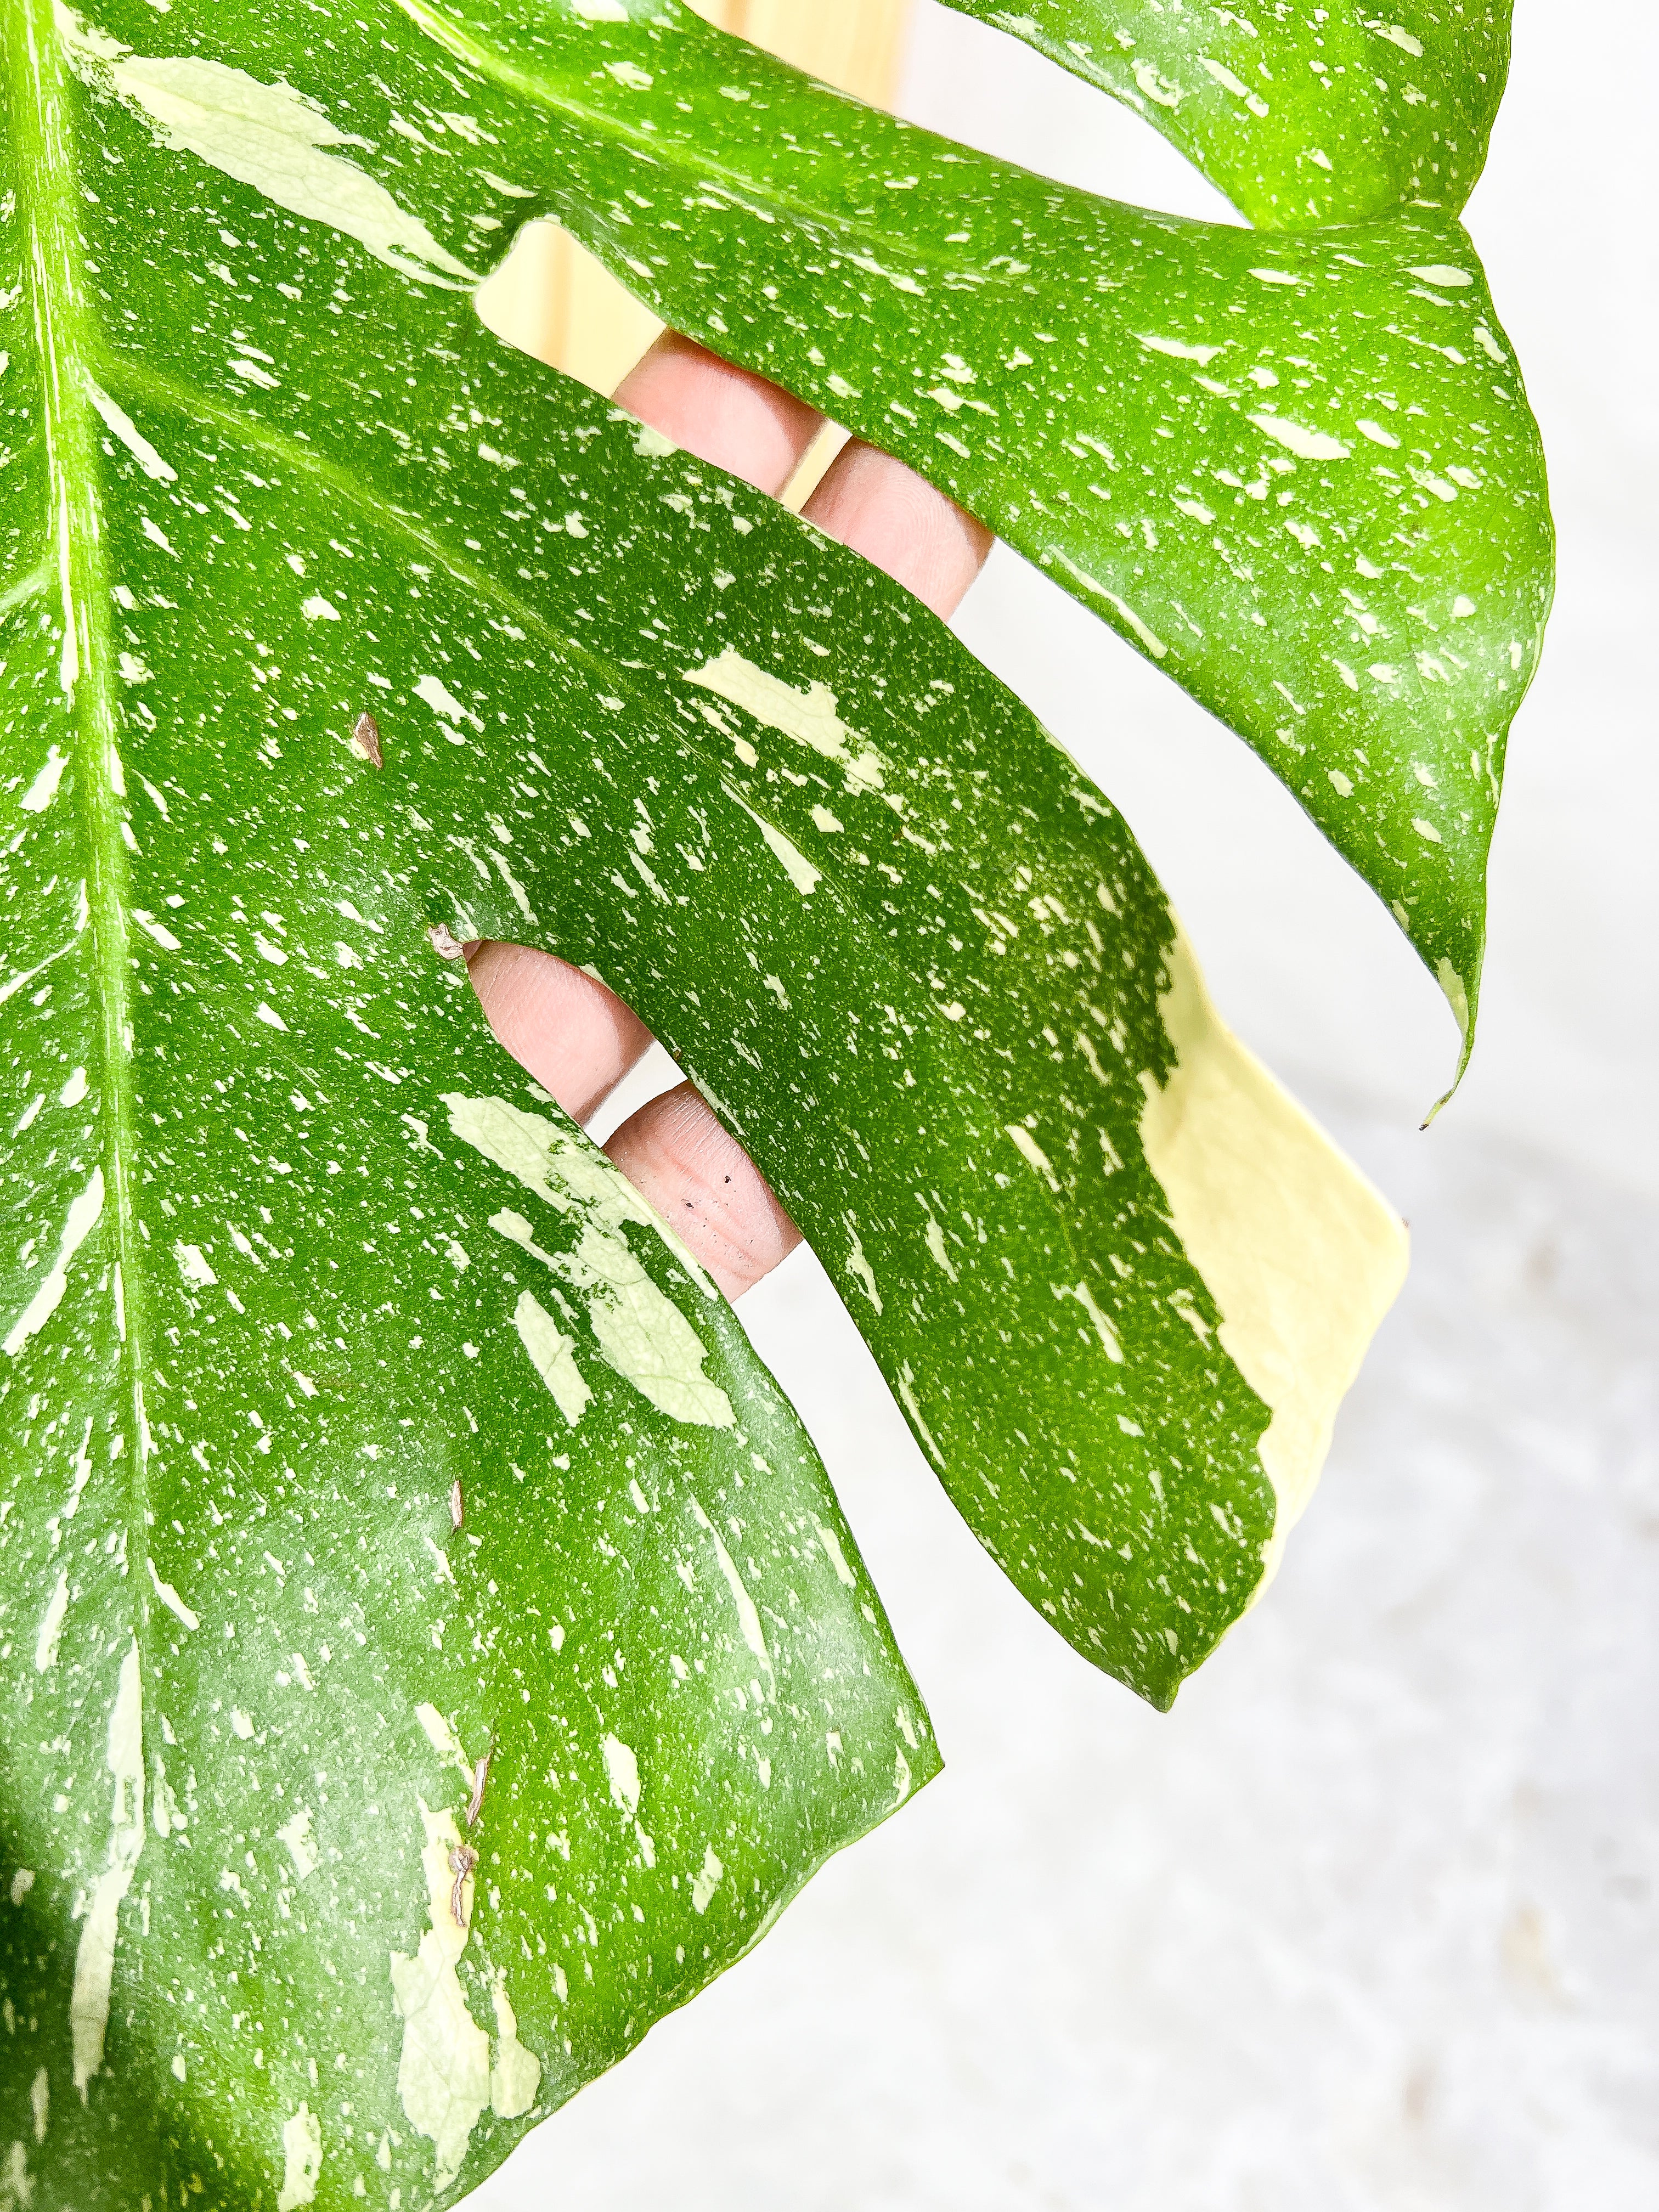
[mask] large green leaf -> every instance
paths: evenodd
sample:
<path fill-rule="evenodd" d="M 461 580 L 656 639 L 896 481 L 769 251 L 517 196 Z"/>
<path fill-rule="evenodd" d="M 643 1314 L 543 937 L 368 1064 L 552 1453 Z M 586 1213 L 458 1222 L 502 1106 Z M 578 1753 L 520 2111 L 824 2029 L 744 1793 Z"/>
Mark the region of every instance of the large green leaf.
<path fill-rule="evenodd" d="M 947 0 L 945 3 L 1016 36 L 1135 109 L 1166 136 L 1259 227 L 1297 230 L 1365 221 L 1402 205 L 1459 213 L 1479 177 L 1509 67 L 1511 0 L 1405 0 L 1388 9 L 1351 0 L 1316 7 L 1309 0 L 1243 0 L 1231 7 L 1210 0 Z"/>
<path fill-rule="evenodd" d="M 404 124 L 418 136 L 386 152 L 387 173 L 447 161 L 486 202 L 486 170 L 527 194 L 501 213 L 551 210 L 673 324 L 781 381 L 920 469 L 1037 562 L 1250 741 L 1389 905 L 1448 995 L 1468 1048 L 1484 944 L 1486 866 L 1509 725 L 1534 667 L 1551 587 L 1552 542 L 1537 434 L 1469 240 L 1449 216 L 1416 210 L 1320 239 L 1272 240 L 1105 203 L 971 153 L 836 95 L 707 26 L 673 0 L 583 6 L 538 0 L 403 0 L 452 63 Z"/>
<path fill-rule="evenodd" d="M 207 2203 L 447 2203 L 544 2111 L 749 1944 L 815 1863 L 889 1810 L 935 1763 L 923 1718 L 818 1469 L 723 1311 L 628 1192 L 493 1050 L 445 947 L 471 933 L 519 937 L 604 969 L 722 1103 L 833 1270 L 954 1498 L 1020 1586 L 1087 1655 L 1163 1705 L 1257 1592 L 1316 1473 L 1336 1401 L 1400 1273 L 1398 1224 L 1211 1018 L 1158 887 L 1119 817 L 943 629 L 863 562 L 489 338 L 465 297 L 466 219 L 514 207 L 510 180 L 420 143 L 450 64 L 392 10 L 325 44 L 317 13 L 107 5 L 100 25 L 4 0 L 0 730 L 5 806 L 6 1276 L 0 1278 L 0 1649 L 13 1720 L 0 1791 L 15 1907 L 0 1907 L 10 2039 L 0 2085 L 15 2179 L 88 2208 L 201 2185 Z M 477 1829 L 464 1816 L 484 1751 L 494 1753 Z"/>
<path fill-rule="evenodd" d="M 421 313 L 401 279 L 129 128 L 104 133 L 63 70 L 49 8 L 0 8 L 0 455 L 5 483 L 0 737 L 7 936 L 0 973 L 0 1560 L 6 1723 L 0 1754 L 0 2203 L 447 2204 L 529 2127 L 744 1952 L 822 1859 L 878 1822 L 938 1766 L 928 1725 L 815 1455 L 715 1290 L 614 1169 L 494 1048 L 460 968 L 429 939 L 426 892 L 459 849 L 514 883 L 508 814 L 550 841 L 565 821 L 521 770 L 525 716 L 476 746 L 477 770 L 422 817 L 411 801 L 410 756 L 450 758 L 439 668 L 516 636 L 507 587 L 468 562 L 462 514 L 435 501 L 424 532 L 374 479 L 325 459 L 396 425 L 370 392 L 401 383 Z M 262 427 L 199 386 L 161 402 L 164 356 L 228 392 L 271 386 L 278 317 L 285 354 L 325 387 L 315 441 Z M 210 271 L 219 313 L 196 308 L 197 271 L 230 252 L 270 288 L 253 304 Z M 290 314 L 274 287 L 322 264 L 322 299 Z M 469 380 L 428 354 L 443 412 L 468 406 Z M 450 564 L 443 605 L 422 603 L 425 556 Z M 392 220 L 342 167 L 343 205 Z M 337 331 L 333 310 L 365 275 L 370 296 Z M 569 645 L 559 655 L 591 693 L 592 667 Z M 140 320 L 171 334 L 138 356 Z"/>

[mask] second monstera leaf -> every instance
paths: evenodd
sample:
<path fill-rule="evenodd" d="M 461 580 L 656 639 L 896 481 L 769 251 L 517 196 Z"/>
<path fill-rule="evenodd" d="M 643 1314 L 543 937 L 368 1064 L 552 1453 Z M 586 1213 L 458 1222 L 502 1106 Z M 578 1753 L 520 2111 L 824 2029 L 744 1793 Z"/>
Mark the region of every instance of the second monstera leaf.
<path fill-rule="evenodd" d="M 1138 111 L 1194 161 L 1256 226 L 1297 231 L 1363 222 L 1406 205 L 1459 213 L 1479 176 L 1509 70 L 1511 0 L 1334 0 L 1327 7 L 1305 0 L 945 0 L 945 3 L 1017 37 Z"/>

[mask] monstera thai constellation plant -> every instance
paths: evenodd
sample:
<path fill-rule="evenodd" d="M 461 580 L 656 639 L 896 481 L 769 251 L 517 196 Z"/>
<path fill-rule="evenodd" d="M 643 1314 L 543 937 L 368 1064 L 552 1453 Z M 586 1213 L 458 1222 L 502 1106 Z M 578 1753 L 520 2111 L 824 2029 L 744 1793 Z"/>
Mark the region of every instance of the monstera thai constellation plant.
<path fill-rule="evenodd" d="M 1316 1476 L 1335 1407 L 1404 1264 L 1394 1216 L 1217 1022 L 1160 887 L 1110 804 L 916 601 L 778 507 L 490 337 L 471 295 L 526 219 L 556 216 L 665 318 L 908 460 L 1071 590 L 1252 744 L 1393 910 L 1472 1038 L 1504 735 L 1534 662 L 1551 574 L 1541 457 L 1519 376 L 1458 210 L 1479 169 L 1507 57 L 1506 10 L 1444 0 L 1363 6 L 1046 0 L 988 17 L 1143 107 L 1261 227 L 1209 226 L 1095 200 L 907 127 L 791 72 L 663 0 L 0 0 L 0 2203 L 13 2211 L 450 2204 L 543 2118 L 755 1942 L 818 1863 L 901 1805 L 939 1766 L 925 1711 L 813 1449 L 709 1279 L 611 1164 L 492 1042 L 454 952 L 469 938 L 515 939 L 594 969 L 639 1011 L 755 1156 L 835 1279 L 951 1499 L 1015 1583 L 1082 1655 L 1163 1708 L 1260 1591 Z"/>

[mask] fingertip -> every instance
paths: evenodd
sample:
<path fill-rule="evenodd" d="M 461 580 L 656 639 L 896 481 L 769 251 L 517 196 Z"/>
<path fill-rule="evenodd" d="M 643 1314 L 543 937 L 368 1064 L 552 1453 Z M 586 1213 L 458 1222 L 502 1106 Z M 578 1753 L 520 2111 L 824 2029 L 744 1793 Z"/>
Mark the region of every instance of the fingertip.
<path fill-rule="evenodd" d="M 828 535 L 857 550 L 941 616 L 948 619 L 981 571 L 995 539 L 988 529 L 905 464 L 856 439 L 845 447 L 802 510 L 805 517 Z"/>
<path fill-rule="evenodd" d="M 686 1082 L 648 1102 L 616 1131 L 604 1148 L 614 1163 L 678 1234 L 728 1298 L 734 1300 L 774 1269 L 802 1238 L 753 1160 L 723 1126 L 693 1085 Z"/>
<path fill-rule="evenodd" d="M 467 959 L 468 973 L 495 1038 L 574 1120 L 584 1122 L 649 1048 L 652 1034 L 635 1012 L 597 978 L 546 952 L 508 943 L 475 940 Z"/>
<path fill-rule="evenodd" d="M 701 459 L 726 469 L 773 497 L 784 489 L 823 419 L 816 410 L 763 378 L 736 367 L 677 332 L 665 331 L 616 390 L 615 403 Z"/>

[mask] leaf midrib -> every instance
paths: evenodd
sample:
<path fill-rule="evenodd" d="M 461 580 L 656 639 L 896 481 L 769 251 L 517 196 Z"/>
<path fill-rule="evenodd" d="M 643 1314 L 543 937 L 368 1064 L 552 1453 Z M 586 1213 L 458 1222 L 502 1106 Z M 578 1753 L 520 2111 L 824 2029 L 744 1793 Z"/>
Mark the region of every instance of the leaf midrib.
<path fill-rule="evenodd" d="M 75 799 L 85 842 L 87 917 L 99 1030 L 98 1124 L 119 1288 L 111 1285 L 128 1392 L 121 1416 L 135 1480 L 142 1485 L 149 1441 L 143 1407 L 145 1262 L 136 1228 L 131 1180 L 137 1153 L 131 1041 L 131 883 L 119 796 L 118 720 L 98 445 L 86 382 L 94 324 L 87 300 L 72 101 L 51 0 L 0 0 L 0 67 L 8 80 L 29 286 L 41 379 L 42 437 L 49 495 L 46 559 L 7 592 L 13 603 L 58 583 L 63 637 L 59 687 L 65 699 Z M 144 1516 L 135 1509 L 128 1519 L 142 1548 Z"/>

